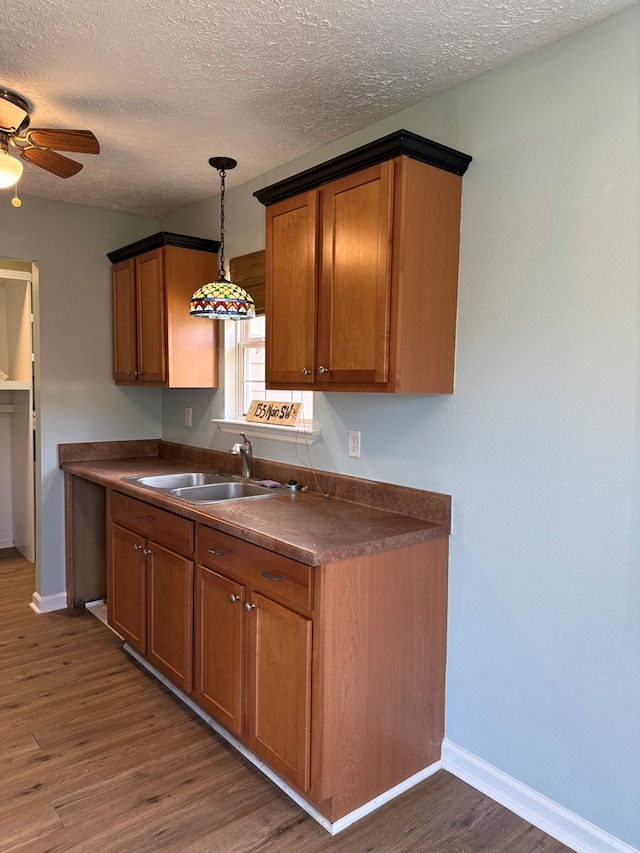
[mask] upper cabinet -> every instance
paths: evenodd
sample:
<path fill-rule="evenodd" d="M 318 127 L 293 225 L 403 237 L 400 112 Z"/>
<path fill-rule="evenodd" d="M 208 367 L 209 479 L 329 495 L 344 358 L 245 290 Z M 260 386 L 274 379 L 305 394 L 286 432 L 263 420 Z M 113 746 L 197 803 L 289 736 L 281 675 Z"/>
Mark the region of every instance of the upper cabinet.
<path fill-rule="evenodd" d="M 218 386 L 218 321 L 191 317 L 189 313 L 190 298 L 196 289 L 217 276 L 217 258 L 218 242 L 164 232 L 159 233 L 107 254 L 112 264 L 113 344 L 113 375 L 116 383 L 161 386 L 177 388 L 211 388 Z"/>
<path fill-rule="evenodd" d="M 453 389 L 462 177 L 472 158 L 403 130 L 255 193 L 266 209 L 266 384 L 271 389 L 300 388 L 328 391 L 373 391 L 403 393 L 451 393 Z"/>

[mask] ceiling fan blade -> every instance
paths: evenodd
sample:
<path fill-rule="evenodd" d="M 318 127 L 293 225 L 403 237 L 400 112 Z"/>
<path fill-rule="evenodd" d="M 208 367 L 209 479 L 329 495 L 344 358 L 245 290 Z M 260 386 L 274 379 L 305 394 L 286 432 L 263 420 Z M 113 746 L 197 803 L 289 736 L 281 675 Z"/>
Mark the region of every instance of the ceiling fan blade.
<path fill-rule="evenodd" d="M 67 178 L 76 174 L 83 168 L 83 164 L 77 162 L 65 156 L 49 150 L 34 148 L 20 148 L 20 156 L 31 163 L 40 167 L 62 178 Z"/>
<path fill-rule="evenodd" d="M 27 131 L 26 138 L 37 145 L 55 150 L 93 154 L 99 154 L 100 148 L 97 138 L 91 131 L 85 130 L 55 129 L 41 129 L 35 128 Z"/>

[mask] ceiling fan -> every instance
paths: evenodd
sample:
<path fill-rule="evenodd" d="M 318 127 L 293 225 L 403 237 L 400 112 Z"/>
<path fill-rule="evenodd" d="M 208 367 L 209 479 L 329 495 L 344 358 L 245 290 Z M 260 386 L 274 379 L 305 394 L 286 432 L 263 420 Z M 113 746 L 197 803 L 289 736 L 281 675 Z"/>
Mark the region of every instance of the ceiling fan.
<path fill-rule="evenodd" d="M 57 152 L 61 151 L 88 154 L 97 154 L 101 151 L 98 141 L 91 131 L 85 130 L 30 128 L 29 104 L 23 97 L 0 86 L 0 153 L 7 155 L 9 146 L 14 147 L 21 158 L 62 178 L 67 178 L 76 174 L 83 168 L 83 164 Z M 20 166 L 17 181 L 22 170 Z"/>

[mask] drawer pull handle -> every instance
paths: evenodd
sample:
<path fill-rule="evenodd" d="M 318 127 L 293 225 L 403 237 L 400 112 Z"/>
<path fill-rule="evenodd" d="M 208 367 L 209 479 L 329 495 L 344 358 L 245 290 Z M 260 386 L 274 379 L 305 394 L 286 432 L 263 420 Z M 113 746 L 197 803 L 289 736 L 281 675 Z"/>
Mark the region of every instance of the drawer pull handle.
<path fill-rule="evenodd" d="M 207 552 L 215 556 L 223 556 L 227 555 L 227 551 L 225 550 L 217 550 L 213 548 L 209 548 Z"/>
<path fill-rule="evenodd" d="M 285 580 L 285 576 L 273 576 L 269 570 L 266 570 L 262 572 L 262 576 L 267 579 L 271 581 L 281 581 Z"/>
<path fill-rule="evenodd" d="M 141 523 L 152 523 L 154 519 L 152 516 L 136 516 L 136 520 Z"/>
<path fill-rule="evenodd" d="M 257 604 L 253 603 L 248 603 L 247 601 L 244 606 L 246 611 L 249 612 L 254 609 L 256 609 Z"/>

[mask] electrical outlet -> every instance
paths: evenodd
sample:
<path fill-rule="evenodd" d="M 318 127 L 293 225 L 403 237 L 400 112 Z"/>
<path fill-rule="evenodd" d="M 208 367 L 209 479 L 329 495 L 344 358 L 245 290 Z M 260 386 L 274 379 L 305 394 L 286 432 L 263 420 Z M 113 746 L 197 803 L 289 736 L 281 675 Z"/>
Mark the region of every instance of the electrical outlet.
<path fill-rule="evenodd" d="M 351 457 L 355 457 L 360 458 L 361 454 L 361 433 L 357 430 L 350 430 L 348 437 L 348 455 Z"/>
<path fill-rule="evenodd" d="M 185 407 L 184 414 L 184 423 L 185 427 L 192 427 L 192 407 Z"/>

